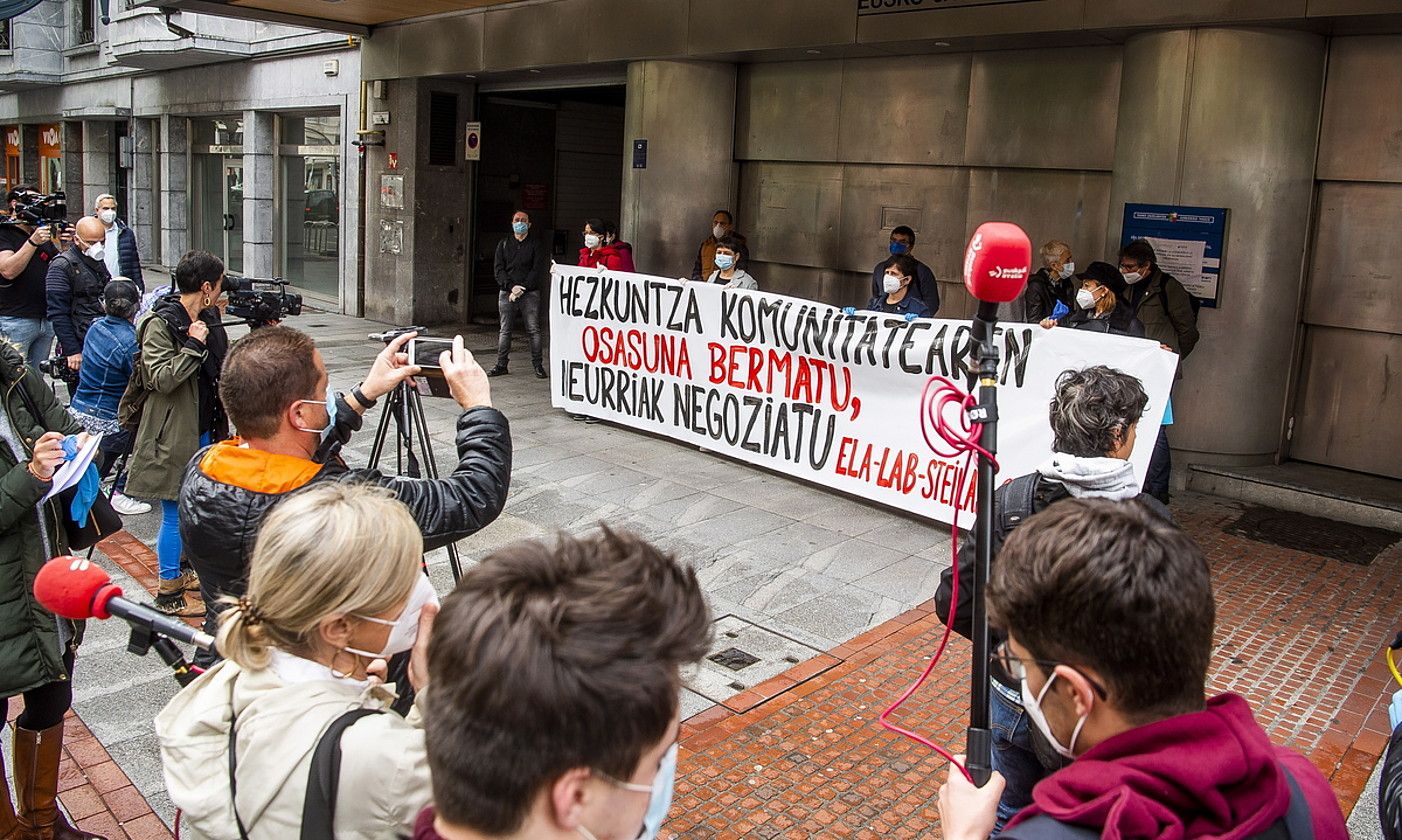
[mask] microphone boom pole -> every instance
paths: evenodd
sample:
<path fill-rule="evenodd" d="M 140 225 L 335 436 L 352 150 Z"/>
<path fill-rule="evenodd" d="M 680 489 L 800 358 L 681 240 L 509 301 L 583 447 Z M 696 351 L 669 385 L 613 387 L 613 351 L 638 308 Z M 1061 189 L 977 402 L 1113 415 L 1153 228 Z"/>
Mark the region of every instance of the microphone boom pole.
<path fill-rule="evenodd" d="M 990 725 L 990 637 L 985 596 L 992 558 L 997 431 L 997 379 L 1000 356 L 995 340 L 998 303 L 1011 301 L 1023 291 L 1030 271 L 1031 244 L 1024 230 L 1010 223 L 992 222 L 980 226 L 971 240 L 965 258 L 964 279 L 967 290 L 980 302 L 970 333 L 976 349 L 976 370 L 970 370 L 970 391 L 978 387 L 978 403 L 969 410 L 970 421 L 983 427 L 980 435 L 976 483 L 975 568 L 971 615 L 973 651 L 970 700 L 970 721 L 967 731 L 965 767 L 974 783 L 981 788 L 992 775 L 992 735 Z"/>

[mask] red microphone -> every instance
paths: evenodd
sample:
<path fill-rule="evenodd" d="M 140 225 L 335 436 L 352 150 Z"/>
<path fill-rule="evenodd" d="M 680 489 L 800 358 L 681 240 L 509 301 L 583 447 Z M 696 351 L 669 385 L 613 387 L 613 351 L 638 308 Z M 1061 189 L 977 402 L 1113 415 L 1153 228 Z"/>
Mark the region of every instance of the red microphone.
<path fill-rule="evenodd" d="M 976 230 L 967 248 L 964 263 L 964 282 L 967 289 L 976 299 L 986 303 L 1001 303 L 1013 301 L 1023 290 L 1029 277 L 1031 261 L 1031 243 L 1027 234 L 1016 224 L 1004 222 L 986 222 Z"/>
<path fill-rule="evenodd" d="M 108 574 L 100 567 L 83 558 L 72 556 L 61 556 L 48 561 L 35 576 L 34 595 L 41 605 L 61 617 L 78 620 L 91 618 L 106 619 L 114 616 L 134 625 L 144 627 L 162 636 L 213 651 L 215 640 L 209 635 L 147 607 L 124 598 L 120 587 L 112 583 Z"/>

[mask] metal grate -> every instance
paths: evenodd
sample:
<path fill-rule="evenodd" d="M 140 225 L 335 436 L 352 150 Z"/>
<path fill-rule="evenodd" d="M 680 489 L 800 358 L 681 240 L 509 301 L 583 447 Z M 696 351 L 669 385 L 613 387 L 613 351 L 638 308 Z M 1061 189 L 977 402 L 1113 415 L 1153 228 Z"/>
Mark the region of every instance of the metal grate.
<path fill-rule="evenodd" d="M 428 164 L 438 166 L 452 166 L 456 164 L 456 156 L 458 129 L 457 115 L 458 109 L 458 97 L 455 93 L 430 92 L 429 113 L 429 133 Z"/>
<path fill-rule="evenodd" d="M 760 661 L 758 657 L 752 655 L 736 647 L 730 647 L 706 658 L 733 671 L 739 671 Z"/>
<path fill-rule="evenodd" d="M 1248 506 L 1237 520 L 1223 528 L 1225 533 L 1272 545 L 1359 565 L 1368 565 L 1385 549 L 1402 539 L 1402 533 L 1348 523 L 1260 506 Z"/>

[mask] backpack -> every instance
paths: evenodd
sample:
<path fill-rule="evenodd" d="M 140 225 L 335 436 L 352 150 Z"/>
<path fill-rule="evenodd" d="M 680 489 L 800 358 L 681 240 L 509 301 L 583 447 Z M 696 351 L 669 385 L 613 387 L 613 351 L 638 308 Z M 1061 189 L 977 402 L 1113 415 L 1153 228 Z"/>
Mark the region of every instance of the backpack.
<path fill-rule="evenodd" d="M 158 317 L 152 317 L 143 322 L 137 336 L 137 349 L 134 354 L 132 374 L 120 399 L 117 412 L 117 422 L 122 428 L 134 431 L 139 428 L 145 404 L 153 388 L 149 374 L 142 360 L 142 348 L 146 331 L 152 321 L 163 320 Z"/>

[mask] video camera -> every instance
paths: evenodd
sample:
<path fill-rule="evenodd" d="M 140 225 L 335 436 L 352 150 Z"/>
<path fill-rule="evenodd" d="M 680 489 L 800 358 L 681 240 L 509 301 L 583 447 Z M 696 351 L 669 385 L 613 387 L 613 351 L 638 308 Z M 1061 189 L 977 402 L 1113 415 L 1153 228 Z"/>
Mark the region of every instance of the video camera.
<path fill-rule="evenodd" d="M 256 326 L 301 314 L 303 305 L 302 295 L 287 292 L 287 281 L 281 278 L 257 279 L 231 274 L 225 276 L 223 287 L 228 295 L 227 312 L 232 316 L 243 319 Z"/>
<path fill-rule="evenodd" d="M 62 230 L 68 227 L 68 209 L 66 201 L 66 195 L 62 190 L 47 195 L 36 193 L 24 193 L 17 197 L 12 216 L 4 221 L 8 224 L 25 224 L 37 227 L 46 226 L 54 227 L 53 234 L 56 239 Z"/>

